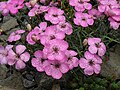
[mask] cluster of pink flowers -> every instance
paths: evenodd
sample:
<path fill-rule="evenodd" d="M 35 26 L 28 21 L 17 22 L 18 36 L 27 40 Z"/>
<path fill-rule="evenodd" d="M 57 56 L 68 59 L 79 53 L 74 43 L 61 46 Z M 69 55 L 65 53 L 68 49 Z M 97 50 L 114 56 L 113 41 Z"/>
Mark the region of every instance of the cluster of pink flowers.
<path fill-rule="evenodd" d="M 7 41 L 11 42 L 15 42 L 21 39 L 22 35 L 25 33 L 27 33 L 26 40 L 31 46 L 36 45 L 34 44 L 42 45 L 44 49 L 40 50 L 36 50 L 34 53 L 34 56 L 30 55 L 27 51 L 28 50 L 29 51 L 25 45 L 19 44 L 14 48 L 13 45 L 8 45 L 4 48 L 3 46 L 0 46 L 0 63 L 3 64 L 7 64 L 11 66 L 14 65 L 17 70 L 25 68 L 27 62 L 31 59 L 32 66 L 38 71 L 40 72 L 44 72 L 49 76 L 51 76 L 56 79 L 60 79 L 63 75 L 64 74 L 71 70 L 75 67 L 78 67 L 78 65 L 83 69 L 84 69 L 85 74 L 90 75 L 94 73 L 98 74 L 100 73 L 102 60 L 101 57 L 105 54 L 106 50 L 106 47 L 100 38 L 88 38 L 87 41 L 88 45 L 88 49 L 89 50 L 84 53 L 84 57 L 79 60 L 77 57 L 77 52 L 73 50 L 69 50 L 69 46 L 67 41 L 64 40 L 66 36 L 66 35 L 70 35 L 73 33 L 73 29 L 71 24 L 67 21 L 64 15 L 64 11 L 56 7 L 54 3 L 51 3 L 47 6 L 39 5 L 36 0 L 31 0 L 28 2 L 24 3 L 24 0 L 10 0 L 6 2 L 0 2 L 0 10 L 4 16 L 9 14 L 9 12 L 14 15 L 17 14 L 18 10 L 23 8 L 25 3 L 25 5 L 31 10 L 28 12 L 28 16 L 32 18 L 33 17 L 38 16 L 38 17 L 42 14 L 43 14 L 46 21 L 42 22 L 31 30 L 29 30 L 29 32 L 25 32 L 25 30 L 15 30 L 17 31 L 11 33 Z M 119 22 L 119 14 L 120 14 L 118 10 L 119 7 L 116 6 L 117 9 L 111 8 L 108 9 L 109 6 L 108 6 L 103 2 L 99 0 L 100 4 L 100 5 L 97 11 L 97 9 L 92 9 L 92 4 L 89 4 L 90 0 L 69 0 L 70 5 L 75 7 L 76 12 L 75 13 L 74 23 L 83 27 L 87 27 L 94 24 L 94 20 L 98 18 L 103 12 L 107 15 L 110 16 L 109 20 L 115 20 L 113 21 L 115 22 L 111 21 L 112 25 Z M 41 3 L 43 3 L 47 0 L 40 0 Z M 101 8 L 105 8 L 104 7 L 106 8 L 102 11 Z M 50 24 L 49 26 L 47 22 L 47 20 Z M 86 10 L 89 12 L 84 12 Z"/>
<path fill-rule="evenodd" d="M 92 9 L 92 4 L 88 3 L 91 1 L 89 0 L 69 0 L 69 3 L 70 5 L 75 7 L 75 10 L 78 12 L 75 12 L 75 14 L 74 23 L 79 26 L 86 27 L 90 26 L 88 25 L 93 25 L 94 23 L 94 19 L 95 19 L 101 15 L 101 13 L 96 9 Z M 88 12 L 89 13 L 84 12 L 86 9 Z"/>
<path fill-rule="evenodd" d="M 77 25 L 79 25 L 83 27 L 89 27 L 87 26 L 92 25 L 94 24 L 94 20 L 98 18 L 96 17 L 100 17 L 103 13 L 104 14 L 108 17 L 109 22 L 110 20 L 110 25 L 114 30 L 115 28 L 115 30 L 119 28 L 120 22 L 120 5 L 119 1 L 115 0 L 97 0 L 99 4 L 97 9 L 93 9 L 92 4 L 88 3 L 91 1 L 89 0 L 69 0 L 69 4 L 72 6 L 74 6 L 76 11 L 77 11 L 75 14 L 74 23 Z M 89 13 L 86 13 L 86 9 L 87 11 Z"/>
<path fill-rule="evenodd" d="M 110 26 L 114 29 L 118 29 L 120 25 L 120 5 L 119 1 L 115 0 L 98 0 L 99 3 L 98 10 L 103 13 L 107 15 L 108 17 L 109 22 L 110 20 Z"/>
<path fill-rule="evenodd" d="M 89 46 L 88 49 L 89 50 L 84 53 L 84 58 L 80 58 L 79 62 L 79 66 L 84 69 L 84 73 L 88 75 L 92 75 L 94 73 L 99 74 L 101 69 L 101 66 L 100 66 L 102 62 L 102 61 L 101 57 L 105 54 L 106 50 L 106 47 L 104 43 L 100 41 L 102 40 L 99 38 L 88 38 L 88 39 L 87 41 Z"/>
<path fill-rule="evenodd" d="M 23 8 L 24 6 L 24 0 L 8 0 L 7 2 L 3 1 L 5 2 L 0 2 L 0 10 L 4 16 L 8 15 L 9 13 L 9 12 L 14 15 L 18 13 L 18 10 Z"/>

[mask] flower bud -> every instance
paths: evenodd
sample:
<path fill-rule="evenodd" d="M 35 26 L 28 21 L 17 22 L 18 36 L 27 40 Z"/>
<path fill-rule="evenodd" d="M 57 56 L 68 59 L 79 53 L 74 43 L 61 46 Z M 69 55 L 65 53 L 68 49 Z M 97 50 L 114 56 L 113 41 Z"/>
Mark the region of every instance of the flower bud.
<path fill-rule="evenodd" d="M 31 31 L 32 29 L 31 25 L 29 24 L 26 25 L 28 31 Z"/>
<path fill-rule="evenodd" d="M 33 8 L 35 5 L 38 1 L 39 0 L 31 0 L 30 3 L 30 4 Z"/>
<path fill-rule="evenodd" d="M 86 46 L 88 42 L 88 40 L 86 39 L 84 39 L 83 44 L 83 46 Z"/>

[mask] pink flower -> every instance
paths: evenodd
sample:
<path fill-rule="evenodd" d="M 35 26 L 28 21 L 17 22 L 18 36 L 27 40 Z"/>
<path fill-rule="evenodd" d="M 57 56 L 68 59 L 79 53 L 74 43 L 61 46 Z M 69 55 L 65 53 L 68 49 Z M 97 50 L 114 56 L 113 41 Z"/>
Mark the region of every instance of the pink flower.
<path fill-rule="evenodd" d="M 110 21 L 110 25 L 113 29 L 117 30 L 119 28 L 120 24 L 120 23 L 115 21 L 113 18 L 109 17 L 108 20 Z"/>
<path fill-rule="evenodd" d="M 0 2 L 0 12 L 2 12 L 2 15 L 5 16 L 9 14 L 9 10 L 8 7 L 7 2 Z"/>
<path fill-rule="evenodd" d="M 73 30 L 71 24 L 67 22 L 61 22 L 56 25 L 58 31 L 61 31 L 67 34 L 68 35 L 72 34 Z"/>
<path fill-rule="evenodd" d="M 53 24 L 57 24 L 62 21 L 65 21 L 65 17 L 63 16 L 64 12 L 64 11 L 55 7 L 50 7 L 48 11 L 49 12 L 45 14 L 45 17 L 44 15 L 45 20 L 49 21 Z"/>
<path fill-rule="evenodd" d="M 19 9 L 23 8 L 24 4 L 23 5 L 24 0 L 9 0 L 8 3 L 8 7 L 10 11 L 11 14 L 16 14 L 17 13 Z"/>
<path fill-rule="evenodd" d="M 56 79 L 60 79 L 65 72 L 66 74 L 69 70 L 69 68 L 67 64 L 63 62 L 61 62 L 57 60 L 51 61 L 49 60 L 50 63 L 51 64 L 45 67 L 45 71 L 47 75 L 51 76 Z"/>
<path fill-rule="evenodd" d="M 43 72 L 45 67 L 48 65 L 49 65 L 49 63 L 46 56 L 42 51 L 39 50 L 34 53 L 35 58 L 32 59 L 32 66 L 36 68 L 38 70 L 36 71 Z"/>
<path fill-rule="evenodd" d="M 65 53 L 63 53 L 67 50 L 68 46 L 68 43 L 66 41 L 62 40 L 59 40 L 55 39 L 51 41 L 50 40 L 49 44 L 45 45 L 45 46 L 43 50 L 44 53 L 47 54 L 47 58 L 50 60 L 55 60 L 55 59 L 63 61 L 65 56 Z"/>
<path fill-rule="evenodd" d="M 26 39 L 29 44 L 33 45 L 40 39 L 39 36 L 40 32 L 39 27 L 35 27 L 34 30 L 30 31 L 28 34 Z"/>
<path fill-rule="evenodd" d="M 74 68 L 75 67 L 77 67 L 79 63 L 77 62 L 79 61 L 77 57 L 74 57 L 78 54 L 74 51 L 72 50 L 67 50 L 65 53 L 65 54 L 67 58 L 67 63 L 69 67 L 70 70 Z"/>
<path fill-rule="evenodd" d="M 22 30 L 18 30 L 16 31 L 11 33 L 9 37 L 8 36 L 8 41 L 11 42 L 16 41 L 21 39 L 21 34 L 22 34 L 26 31 Z"/>
<path fill-rule="evenodd" d="M 69 0 L 69 4 L 72 6 L 75 6 L 75 10 L 78 11 L 83 12 L 85 9 L 90 10 L 92 7 L 93 6 L 89 3 L 87 3 L 91 0 Z"/>
<path fill-rule="evenodd" d="M 117 1 L 115 0 L 99 0 L 100 5 L 98 6 L 98 10 L 101 12 L 106 12 L 110 9 L 117 8 L 119 8 L 119 5 Z"/>
<path fill-rule="evenodd" d="M 106 47 L 104 43 L 100 41 L 102 40 L 99 38 L 88 38 L 88 42 L 89 48 L 88 49 L 90 53 L 95 54 L 98 52 L 99 57 L 100 56 L 103 56 L 104 55 L 106 51 Z"/>
<path fill-rule="evenodd" d="M 25 68 L 25 62 L 29 61 L 30 58 L 30 54 L 28 52 L 25 52 L 26 48 L 24 45 L 17 45 L 16 48 L 15 52 L 11 49 L 9 50 L 8 57 L 9 59 L 8 59 L 8 63 L 9 65 L 14 65 L 15 64 L 15 68 L 19 70 L 19 69 L 22 69 Z M 16 52 L 16 53 L 15 53 Z"/>
<path fill-rule="evenodd" d="M 91 15 L 90 15 L 86 13 L 76 12 L 75 15 L 76 18 L 74 18 L 74 23 L 77 25 L 81 25 L 83 27 L 88 27 L 88 25 L 93 25 L 94 21 Z"/>
<path fill-rule="evenodd" d="M 41 6 L 37 4 L 29 11 L 28 16 L 32 17 L 38 14 L 40 14 L 44 12 L 48 11 L 49 7 L 48 9 L 48 6 Z"/>
<path fill-rule="evenodd" d="M 49 44 L 50 41 L 54 39 L 61 39 L 61 40 L 65 38 L 65 34 L 62 32 L 57 32 L 56 27 L 57 26 L 49 26 L 48 28 L 47 26 L 45 33 L 44 31 L 44 36 L 43 34 L 40 38 L 42 44 L 45 45 L 45 44 Z"/>
<path fill-rule="evenodd" d="M 101 58 L 99 56 L 89 53 L 91 52 L 86 51 L 84 55 L 85 58 L 80 58 L 79 62 L 79 66 L 83 69 L 84 69 L 84 73 L 88 75 L 92 75 L 95 71 L 96 74 L 99 74 L 101 69 L 101 66 L 100 65 L 102 62 Z"/>
<path fill-rule="evenodd" d="M 7 58 L 9 50 L 12 49 L 13 46 L 12 45 L 8 45 L 4 48 L 3 46 L 0 46 L 0 64 L 7 64 L 8 60 L 8 58 Z"/>

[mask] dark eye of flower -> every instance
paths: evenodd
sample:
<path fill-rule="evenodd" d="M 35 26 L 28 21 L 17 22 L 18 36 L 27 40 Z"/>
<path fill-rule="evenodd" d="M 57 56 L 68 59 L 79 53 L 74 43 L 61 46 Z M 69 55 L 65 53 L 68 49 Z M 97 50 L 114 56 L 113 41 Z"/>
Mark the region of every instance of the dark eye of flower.
<path fill-rule="evenodd" d="M 57 63 L 56 65 L 55 63 L 55 68 L 59 68 L 60 66 L 61 65 Z"/>
<path fill-rule="evenodd" d="M 54 14 L 53 15 L 54 17 L 58 17 L 58 15 Z"/>
<path fill-rule="evenodd" d="M 53 34 L 51 37 L 50 35 L 50 40 L 55 39 L 55 36 Z"/>
<path fill-rule="evenodd" d="M 94 61 L 90 60 L 92 61 L 89 61 L 89 63 L 91 66 L 94 65 Z"/>
<path fill-rule="evenodd" d="M 61 24 L 61 28 L 65 28 L 67 26 L 63 24 L 62 26 Z"/>
<path fill-rule="evenodd" d="M 100 48 L 101 46 L 99 43 L 97 44 L 95 44 L 97 48 Z"/>
<path fill-rule="evenodd" d="M 58 53 L 59 49 L 56 47 L 53 48 L 53 49 L 55 53 Z"/>

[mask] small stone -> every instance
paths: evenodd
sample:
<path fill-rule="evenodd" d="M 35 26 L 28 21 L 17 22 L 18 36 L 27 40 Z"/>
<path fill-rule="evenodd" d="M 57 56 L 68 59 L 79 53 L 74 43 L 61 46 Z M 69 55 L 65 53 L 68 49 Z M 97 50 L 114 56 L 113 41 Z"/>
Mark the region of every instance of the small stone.
<path fill-rule="evenodd" d="M 11 19 L 7 21 L 1 25 L 1 29 L 4 31 L 11 30 L 9 29 L 13 28 L 18 25 L 17 20 L 14 18 Z"/>
<path fill-rule="evenodd" d="M 114 79 L 120 79 L 120 45 L 116 45 L 116 47 L 114 47 L 115 49 L 114 53 L 113 51 L 111 51 L 109 52 L 110 56 L 109 55 L 109 60 L 106 61 L 102 64 L 101 75 L 105 77 L 112 77 Z"/>

